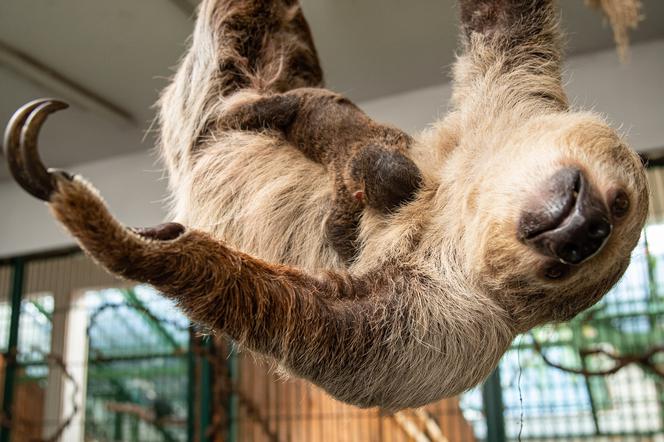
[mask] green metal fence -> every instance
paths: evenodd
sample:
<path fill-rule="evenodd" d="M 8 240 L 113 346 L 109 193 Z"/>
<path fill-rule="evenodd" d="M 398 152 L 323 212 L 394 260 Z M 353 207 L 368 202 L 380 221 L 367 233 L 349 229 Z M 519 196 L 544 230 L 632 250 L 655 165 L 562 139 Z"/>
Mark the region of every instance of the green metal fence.
<path fill-rule="evenodd" d="M 5 260 L 0 266 L 0 349 L 2 353 L 0 379 L 3 390 L 0 441 L 45 440 L 160 441 L 209 440 L 210 407 L 197 405 L 204 402 L 197 395 L 211 391 L 210 379 L 196 374 L 210 366 L 206 353 L 194 350 L 203 340 L 185 317 L 167 300 L 147 286 L 128 287 L 90 266 L 91 262 L 77 250 L 65 250 L 45 255 L 35 255 Z M 67 343 L 58 340 L 57 334 L 68 334 Z"/>
<path fill-rule="evenodd" d="M 533 441 L 556 440 L 664 440 L 664 168 L 650 167 L 651 201 L 650 221 L 633 253 L 630 266 L 620 282 L 595 306 L 567 323 L 542 327 L 517 338 L 502 360 L 498 371 L 489 380 L 483 396 L 476 390 L 464 396 L 464 406 L 470 416 L 476 416 L 484 409 L 486 420 L 474 419 L 476 434 L 491 440 L 529 440 Z"/>
<path fill-rule="evenodd" d="M 85 433 L 106 440 L 176 441 L 185 439 L 187 428 L 188 379 L 193 377 L 188 373 L 189 323 L 174 312 L 173 306 L 159 298 L 153 291 L 137 289 L 111 289 L 89 292 L 85 299 L 90 312 L 90 322 L 88 328 L 88 352 Z"/>

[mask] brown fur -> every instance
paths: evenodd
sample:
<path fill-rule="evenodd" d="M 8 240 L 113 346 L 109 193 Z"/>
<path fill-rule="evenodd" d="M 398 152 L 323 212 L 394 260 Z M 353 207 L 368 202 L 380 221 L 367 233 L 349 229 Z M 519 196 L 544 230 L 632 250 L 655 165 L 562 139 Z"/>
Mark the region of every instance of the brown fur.
<path fill-rule="evenodd" d="M 479 383 L 493 370 L 515 335 L 545 322 L 567 319 L 600 299 L 626 268 L 647 214 L 647 188 L 640 160 L 597 115 L 570 110 L 560 82 L 560 48 L 553 1 L 461 0 L 464 51 L 455 65 L 453 108 L 448 116 L 414 141 L 411 156 L 423 174 L 422 185 L 414 200 L 390 214 L 366 210 L 361 217 L 358 257 L 347 267 L 326 241 L 326 207 L 335 189 L 333 176 L 282 137 L 269 133 L 226 130 L 218 124 L 228 109 L 254 95 L 281 93 L 291 88 L 321 86 L 321 76 L 308 30 L 296 1 L 205 0 L 202 4 L 191 48 L 161 100 L 162 151 L 170 173 L 174 217 L 188 228 L 166 227 L 138 234 L 114 220 L 93 188 L 80 179 L 56 175 L 57 188 L 49 207 L 89 254 L 115 274 L 152 284 L 179 303 L 192 319 L 228 334 L 250 348 L 276 360 L 286 371 L 313 381 L 341 400 L 362 406 L 381 406 L 392 410 L 417 406 L 459 393 Z M 571 164 L 580 169 L 604 200 L 622 190 L 629 201 L 629 211 L 614 222 L 614 233 L 601 252 L 559 280 L 543 279 L 541 270 L 552 263 L 517 239 L 517 225 L 522 209 L 556 171 Z"/>

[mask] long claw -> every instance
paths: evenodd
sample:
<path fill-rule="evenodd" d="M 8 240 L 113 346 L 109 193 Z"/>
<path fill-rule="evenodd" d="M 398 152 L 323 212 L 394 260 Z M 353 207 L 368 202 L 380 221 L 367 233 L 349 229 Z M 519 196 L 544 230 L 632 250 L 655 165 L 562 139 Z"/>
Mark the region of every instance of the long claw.
<path fill-rule="evenodd" d="M 23 125 L 30 114 L 36 107 L 43 103 L 44 99 L 39 99 L 26 104 L 16 111 L 11 118 L 6 128 L 4 138 L 4 153 L 7 159 L 10 172 L 20 186 L 29 191 L 29 180 L 23 166 L 23 159 L 20 153 L 20 136 Z"/>
<path fill-rule="evenodd" d="M 164 241 L 172 240 L 180 236 L 185 231 L 185 227 L 179 223 L 170 222 L 164 223 L 154 227 L 142 228 L 144 227 L 131 228 L 132 231 L 145 238 Z"/>
<path fill-rule="evenodd" d="M 36 194 L 35 196 L 43 200 L 49 200 L 51 195 L 55 188 L 55 184 L 53 176 L 45 167 L 39 155 L 37 140 L 39 132 L 44 122 L 49 115 L 57 111 L 69 107 L 66 103 L 56 100 L 47 100 L 35 108 L 28 117 L 23 126 L 20 137 L 20 142 L 21 154 L 26 174 L 29 179 Z"/>
<path fill-rule="evenodd" d="M 47 171 L 40 158 L 37 148 L 37 137 L 40 129 L 48 115 L 58 110 L 68 107 L 66 103 L 51 99 L 37 99 L 23 106 L 13 115 L 6 129 L 4 143 L 7 160 L 11 174 L 20 186 L 32 195 L 47 202 L 55 188 L 52 172 Z"/>

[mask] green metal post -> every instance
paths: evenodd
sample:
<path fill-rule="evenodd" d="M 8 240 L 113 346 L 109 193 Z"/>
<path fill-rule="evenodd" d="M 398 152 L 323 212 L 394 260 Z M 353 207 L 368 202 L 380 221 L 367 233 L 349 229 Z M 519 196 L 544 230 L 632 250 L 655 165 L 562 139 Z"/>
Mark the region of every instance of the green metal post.
<path fill-rule="evenodd" d="M 138 417 L 139 416 L 131 416 L 130 421 L 130 426 L 131 438 L 132 442 L 140 442 L 140 421 Z"/>
<path fill-rule="evenodd" d="M 583 378 L 586 391 L 589 399 L 594 427 L 595 431 L 595 435 L 600 435 L 601 433 L 598 416 L 598 411 L 594 393 L 591 384 L 590 376 L 584 375 Z M 583 332 L 583 324 L 575 326 L 578 328 L 573 335 L 573 346 L 577 349 L 581 365 L 582 370 L 588 371 L 588 365 L 586 359 L 583 355 L 581 350 L 585 348 L 586 344 Z"/>
<path fill-rule="evenodd" d="M 228 418 L 228 442 L 234 442 L 237 440 L 237 425 L 238 413 L 239 399 L 235 389 L 237 388 L 238 382 L 238 356 L 235 342 L 230 342 L 231 350 L 228 362 L 228 372 L 230 380 L 231 390 L 228 401 L 228 410 L 227 414 Z"/>
<path fill-rule="evenodd" d="M 487 426 L 487 442 L 505 442 L 506 438 L 504 416 L 504 407 L 502 397 L 502 389 L 500 379 L 499 367 L 497 367 L 485 382 L 482 390 L 483 402 Z"/>
<path fill-rule="evenodd" d="M 114 392 L 114 399 L 119 402 L 131 402 L 131 396 L 122 383 L 116 378 L 111 378 L 109 382 Z M 117 412 L 114 418 L 114 441 L 121 441 L 125 440 L 124 435 L 124 417 L 123 413 Z"/>
<path fill-rule="evenodd" d="M 113 440 L 116 441 L 121 441 L 124 439 L 123 434 L 123 418 L 125 416 L 121 413 L 115 413 L 114 418 L 114 433 Z"/>
<path fill-rule="evenodd" d="M 194 336 L 194 332 L 192 328 L 190 328 L 189 337 L 189 347 L 187 357 L 188 384 L 187 387 L 187 441 L 194 441 L 195 427 L 195 395 L 196 387 L 195 383 L 196 373 L 196 366 L 194 354 L 195 341 Z"/>
<path fill-rule="evenodd" d="M 12 261 L 13 267 L 13 274 L 11 300 L 11 314 L 8 345 L 5 357 L 6 363 L 2 408 L 2 413 L 7 420 L 11 420 L 12 413 L 13 397 L 17 363 L 16 362 L 21 302 L 23 293 L 24 275 L 25 264 L 23 259 L 18 258 Z M 0 429 L 0 442 L 9 442 L 10 438 L 10 426 L 3 425 Z"/>
<path fill-rule="evenodd" d="M 203 356 L 200 361 L 201 362 L 200 393 L 200 442 L 208 442 L 212 439 L 207 435 L 207 431 L 210 427 L 212 415 L 212 369 L 211 364 L 206 356 Z M 212 341 L 211 337 L 207 336 L 203 340 L 203 346 L 205 355 L 209 355 L 212 347 Z"/>

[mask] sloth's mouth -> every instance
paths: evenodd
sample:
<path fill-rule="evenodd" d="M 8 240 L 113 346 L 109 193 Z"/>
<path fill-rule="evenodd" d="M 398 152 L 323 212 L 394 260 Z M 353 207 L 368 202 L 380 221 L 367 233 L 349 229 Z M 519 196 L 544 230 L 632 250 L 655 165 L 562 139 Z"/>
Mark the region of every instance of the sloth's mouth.
<path fill-rule="evenodd" d="M 564 264 L 580 264 L 598 253 L 607 242 L 612 230 L 609 213 L 605 203 L 584 175 L 578 168 L 569 167 L 557 171 L 547 182 L 542 199 L 533 204 L 523 212 L 519 221 L 519 239 L 541 254 L 555 259 Z"/>

